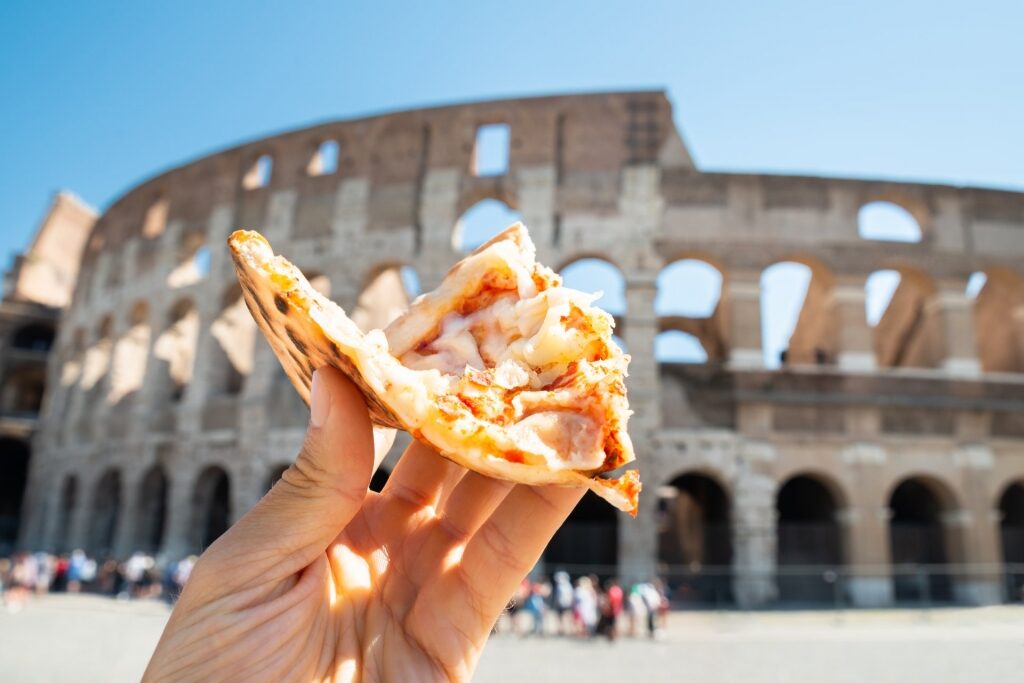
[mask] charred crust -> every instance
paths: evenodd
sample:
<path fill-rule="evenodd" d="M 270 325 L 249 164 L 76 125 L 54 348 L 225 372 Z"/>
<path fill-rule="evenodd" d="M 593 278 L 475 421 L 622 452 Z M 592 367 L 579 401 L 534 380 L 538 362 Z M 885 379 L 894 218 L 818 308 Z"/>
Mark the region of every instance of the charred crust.
<path fill-rule="evenodd" d="M 294 346 L 301 354 L 306 355 L 308 350 L 307 345 L 302 340 L 297 337 L 292 329 L 286 326 L 285 330 L 289 339 Z"/>
<path fill-rule="evenodd" d="M 275 306 L 280 313 L 287 315 L 289 311 L 289 306 L 287 301 L 279 294 L 274 294 L 274 302 Z"/>

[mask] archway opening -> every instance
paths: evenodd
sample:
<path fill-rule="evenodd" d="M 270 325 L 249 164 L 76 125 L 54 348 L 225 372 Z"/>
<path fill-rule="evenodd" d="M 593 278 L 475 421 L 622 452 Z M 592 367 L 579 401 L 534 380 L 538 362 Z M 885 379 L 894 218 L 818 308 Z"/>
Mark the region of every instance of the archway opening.
<path fill-rule="evenodd" d="M 859 211 L 858 218 L 858 233 L 862 239 L 913 243 L 921 241 L 922 235 L 920 225 L 911 213 L 896 203 L 885 201 L 876 201 L 865 204 Z"/>
<path fill-rule="evenodd" d="M 69 536 L 74 512 L 78 502 L 78 478 L 74 475 L 67 475 L 64 480 L 61 489 L 58 514 L 55 532 L 54 547 L 57 553 L 70 551 Z"/>
<path fill-rule="evenodd" d="M 122 403 L 132 398 L 141 388 L 145 375 L 151 332 L 148 303 L 140 300 L 135 303 L 131 312 L 130 327 L 120 338 L 114 347 L 111 376 L 111 384 L 108 399 L 113 404 Z"/>
<path fill-rule="evenodd" d="M 689 472 L 676 478 L 658 491 L 661 514 L 658 548 L 658 558 L 675 600 L 705 604 L 724 604 L 732 601 L 731 570 L 733 550 L 732 546 L 729 497 L 721 485 L 710 476 Z"/>
<path fill-rule="evenodd" d="M 873 330 L 873 344 L 877 362 L 880 367 L 933 367 L 938 364 L 942 346 L 941 331 L 935 323 L 935 311 L 929 304 L 935 294 L 935 284 L 926 273 L 909 267 L 898 270 L 888 269 L 874 272 L 866 279 L 865 290 L 866 319 Z"/>
<path fill-rule="evenodd" d="M 199 329 L 199 316 L 195 306 L 190 300 L 181 300 L 171 309 L 167 327 L 157 339 L 154 345 L 154 358 L 163 364 L 165 372 L 161 373 L 163 385 L 157 393 L 162 397 L 177 401 L 181 399 L 187 386 L 191 380 Z"/>
<path fill-rule="evenodd" d="M 457 252 L 464 253 L 470 252 L 483 244 L 512 224 L 522 220 L 522 215 L 500 200 L 489 198 L 476 203 L 467 210 L 458 220 L 453 231 L 452 245 Z"/>
<path fill-rule="evenodd" d="M 899 484 L 890 496 L 890 546 L 895 600 L 929 601 L 934 600 L 947 601 L 952 599 L 952 582 L 946 566 L 952 554 L 949 545 L 949 534 L 943 519 L 951 507 L 936 483 L 920 478 L 910 478 Z"/>
<path fill-rule="evenodd" d="M 1003 267 L 996 267 L 984 272 L 975 272 L 968 281 L 965 293 L 974 300 L 974 322 L 977 356 L 983 370 L 993 372 L 1024 372 L 1024 277 L 1014 270 Z"/>
<path fill-rule="evenodd" d="M 21 512 L 27 479 L 30 449 L 27 443 L 19 439 L 3 438 L 0 442 L 0 556 L 10 553 L 17 539 L 21 516 Z"/>
<path fill-rule="evenodd" d="M 135 543 L 136 549 L 155 554 L 162 546 L 165 528 L 167 507 L 168 484 L 166 475 L 161 465 L 154 465 L 145 474 L 141 483 L 140 494 L 138 505 L 138 525 Z"/>
<path fill-rule="evenodd" d="M 833 354 L 835 329 L 830 320 L 831 312 L 828 291 L 831 284 L 829 279 L 815 272 L 803 263 L 788 261 L 772 265 L 763 272 L 761 279 L 761 299 L 762 347 L 765 367 L 772 368 L 795 364 L 811 364 L 822 365 L 829 362 Z"/>
<path fill-rule="evenodd" d="M 15 349 L 40 353 L 48 352 L 52 346 L 54 338 L 54 332 L 52 326 L 39 323 L 34 323 L 23 326 L 15 331 L 11 339 L 11 347 Z"/>
<path fill-rule="evenodd" d="M 234 283 L 222 295 L 220 312 L 209 328 L 214 347 L 214 359 L 211 365 L 215 374 L 211 379 L 211 394 L 229 395 L 233 396 L 241 393 L 246 378 L 252 371 L 256 334 L 256 325 L 246 306 L 240 286 Z"/>
<path fill-rule="evenodd" d="M 562 268 L 560 272 L 564 286 L 588 293 L 601 293 L 595 303 L 616 318 L 618 324 L 627 311 L 625 278 L 620 270 L 610 262 L 597 258 L 583 258 L 572 262 Z"/>
<path fill-rule="evenodd" d="M 708 355 L 697 336 L 677 330 L 669 330 L 658 334 L 655 339 L 654 346 L 655 359 L 660 363 L 707 363 Z"/>
<path fill-rule="evenodd" d="M 194 544 L 200 551 L 204 550 L 229 528 L 231 519 L 230 480 L 226 471 L 218 466 L 209 466 L 202 471 L 198 478 L 194 489 L 193 500 L 194 521 L 193 528 L 195 535 Z"/>
<path fill-rule="evenodd" d="M 1019 482 L 1010 485 L 999 499 L 1000 525 L 1000 535 L 1008 600 L 1015 602 L 1024 601 L 1024 483 Z"/>
<path fill-rule="evenodd" d="M 45 368 L 39 363 L 30 363 L 21 367 L 9 369 L 0 397 L 0 410 L 9 414 L 31 416 L 38 414 L 42 404 L 45 380 Z"/>
<path fill-rule="evenodd" d="M 120 514 L 122 491 L 121 476 L 117 470 L 109 469 L 101 476 L 94 490 L 93 507 L 89 547 L 94 556 L 100 557 L 112 555 L 114 549 L 114 545 Z"/>
<path fill-rule="evenodd" d="M 357 304 L 351 315 L 353 322 L 365 332 L 374 329 L 383 329 L 396 318 L 407 310 L 411 301 L 419 294 L 419 278 L 412 266 L 392 265 L 380 268 L 370 277 L 367 284 L 358 297 Z"/>
<path fill-rule="evenodd" d="M 613 576 L 617 573 L 618 543 L 618 516 L 616 510 L 605 501 L 589 492 L 580 502 L 551 540 L 544 552 L 543 557 L 546 572 L 551 573 L 558 570 L 564 570 L 574 575 L 585 574 L 595 574 L 602 578 Z"/>
<path fill-rule="evenodd" d="M 834 599 L 837 581 L 843 560 L 841 530 L 837 519 L 838 506 L 835 497 L 823 483 L 812 476 L 802 475 L 790 478 L 779 490 L 776 501 L 777 523 L 777 582 L 780 599 L 784 601 L 809 602 L 827 602 Z"/>

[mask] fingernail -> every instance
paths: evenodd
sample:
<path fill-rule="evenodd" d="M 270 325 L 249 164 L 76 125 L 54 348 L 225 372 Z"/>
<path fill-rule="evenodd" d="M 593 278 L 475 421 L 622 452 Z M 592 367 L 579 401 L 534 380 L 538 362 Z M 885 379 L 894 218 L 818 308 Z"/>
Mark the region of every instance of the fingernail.
<path fill-rule="evenodd" d="M 312 379 L 311 396 L 310 419 L 312 427 L 319 428 L 325 424 L 330 411 L 331 398 L 325 383 L 321 380 L 319 371 L 315 371 Z"/>

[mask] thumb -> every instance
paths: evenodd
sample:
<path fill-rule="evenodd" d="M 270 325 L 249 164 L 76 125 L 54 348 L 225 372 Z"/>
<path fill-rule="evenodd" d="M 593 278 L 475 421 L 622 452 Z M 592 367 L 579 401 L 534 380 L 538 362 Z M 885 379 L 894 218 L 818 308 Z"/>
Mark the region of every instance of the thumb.
<path fill-rule="evenodd" d="M 336 369 L 327 367 L 314 372 L 311 390 L 310 420 L 303 446 L 295 461 L 284 473 L 268 494 L 216 543 L 210 549 L 211 553 L 221 551 L 217 546 L 224 542 L 224 554 L 237 560 L 240 556 L 249 559 L 249 570 L 264 576 L 279 573 L 289 574 L 306 566 L 334 540 L 359 510 L 366 495 L 375 462 L 374 433 L 365 403 L 359 390 Z"/>

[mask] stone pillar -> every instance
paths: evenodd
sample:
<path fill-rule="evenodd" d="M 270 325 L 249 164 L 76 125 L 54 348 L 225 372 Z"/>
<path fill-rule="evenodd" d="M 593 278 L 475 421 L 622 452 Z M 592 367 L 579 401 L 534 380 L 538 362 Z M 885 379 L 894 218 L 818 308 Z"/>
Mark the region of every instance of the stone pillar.
<path fill-rule="evenodd" d="M 267 207 L 265 233 L 266 238 L 273 244 L 286 242 L 291 235 L 298 195 L 297 191 L 293 189 L 286 189 L 273 192 L 270 196 Z"/>
<path fill-rule="evenodd" d="M 849 447 L 840 454 L 844 464 L 854 472 L 857 485 L 851 492 L 851 499 L 845 509 L 839 511 L 838 518 L 844 543 L 845 587 L 850 600 L 856 607 L 879 607 L 891 605 L 893 601 L 893 590 L 889 541 L 889 522 L 891 513 L 885 500 L 882 468 L 887 458 L 885 451 L 876 444 L 859 443 Z"/>
<path fill-rule="evenodd" d="M 743 608 L 759 607 L 777 598 L 777 588 L 775 580 L 777 535 L 777 515 L 774 503 L 774 484 L 768 477 L 747 471 L 737 482 L 732 503 L 731 517 L 733 540 L 733 592 L 737 605 Z"/>
<path fill-rule="evenodd" d="M 85 470 L 79 480 L 79 489 L 76 496 L 75 506 L 71 514 L 68 532 L 68 546 L 73 549 L 80 548 L 89 552 L 93 550 L 90 546 L 91 541 L 90 537 L 91 525 L 95 503 L 95 491 L 98 481 L 96 473 L 89 473 Z"/>
<path fill-rule="evenodd" d="M 343 180 L 338 186 L 334 203 L 331 224 L 331 232 L 337 245 L 332 251 L 336 253 L 344 253 L 352 240 L 364 233 L 368 221 L 367 206 L 369 197 L 370 183 L 366 178 L 354 178 Z"/>
<path fill-rule="evenodd" d="M 763 367 L 763 356 L 761 328 L 760 273 L 748 271 L 729 271 L 727 284 L 729 346 L 728 365 L 733 369 L 756 369 Z"/>
<path fill-rule="evenodd" d="M 962 470 L 965 487 L 965 497 L 962 510 L 947 515 L 943 521 L 947 525 L 950 561 L 963 565 L 954 582 L 954 597 L 959 602 L 972 605 L 996 604 L 1004 599 L 1005 582 L 1003 576 L 999 515 L 990 496 L 992 471 L 995 463 L 995 456 L 990 446 L 983 444 L 962 444 L 953 454 L 954 463 Z"/>
<path fill-rule="evenodd" d="M 170 469 L 168 484 L 168 506 L 163 546 L 159 554 L 162 558 L 173 561 L 198 550 L 194 547 L 193 518 L 193 491 L 197 474 L 194 467 L 183 467 L 181 460 L 177 459 L 176 466 Z"/>
<path fill-rule="evenodd" d="M 630 274 L 626 284 L 627 311 L 624 340 L 631 356 L 627 386 L 631 408 L 635 411 L 630 420 L 629 429 L 635 450 L 642 467 L 645 460 L 654 456 L 654 437 L 660 424 L 660 412 L 657 362 L 654 357 L 654 339 L 658 332 L 658 322 L 654 310 L 654 299 L 656 295 L 656 272 Z M 656 574 L 658 513 L 656 492 L 649 488 L 640 498 L 640 509 L 635 520 L 622 515 L 619 525 L 619 568 L 621 577 L 628 582 L 647 580 Z"/>
<path fill-rule="evenodd" d="M 425 175 L 419 199 L 420 203 L 419 219 L 422 231 L 422 240 L 424 251 L 434 251 L 440 254 L 452 255 L 452 232 L 458 218 L 457 211 L 460 171 L 454 168 L 448 169 L 430 169 Z M 423 283 L 424 289 L 435 284 Z"/>
<path fill-rule="evenodd" d="M 975 347 L 975 333 L 973 309 L 973 302 L 965 293 L 965 282 L 961 280 L 945 280 L 938 283 L 938 291 L 926 304 L 931 310 L 927 312 L 935 315 L 938 322 L 938 327 L 944 340 L 941 367 L 951 374 L 967 377 L 979 376 L 981 370 Z"/>
<path fill-rule="evenodd" d="M 537 166 L 518 169 L 516 173 L 517 182 L 518 208 L 535 244 L 538 248 L 539 260 L 544 263 L 551 261 L 548 257 L 552 252 L 555 204 L 556 180 L 556 172 L 553 166 Z"/>
<path fill-rule="evenodd" d="M 119 517 L 116 528 L 116 533 L 113 545 L 115 557 L 125 557 L 137 549 L 136 545 L 143 471 L 139 462 L 130 467 L 121 468 L 121 504 L 118 513 Z"/>
<path fill-rule="evenodd" d="M 840 369 L 847 371 L 870 371 L 876 369 L 876 362 L 873 344 L 873 332 L 867 321 L 866 314 L 866 299 L 865 284 L 863 280 L 851 281 L 841 277 L 833 287 L 833 296 L 839 328 L 838 333 L 838 354 L 837 363 Z"/>

